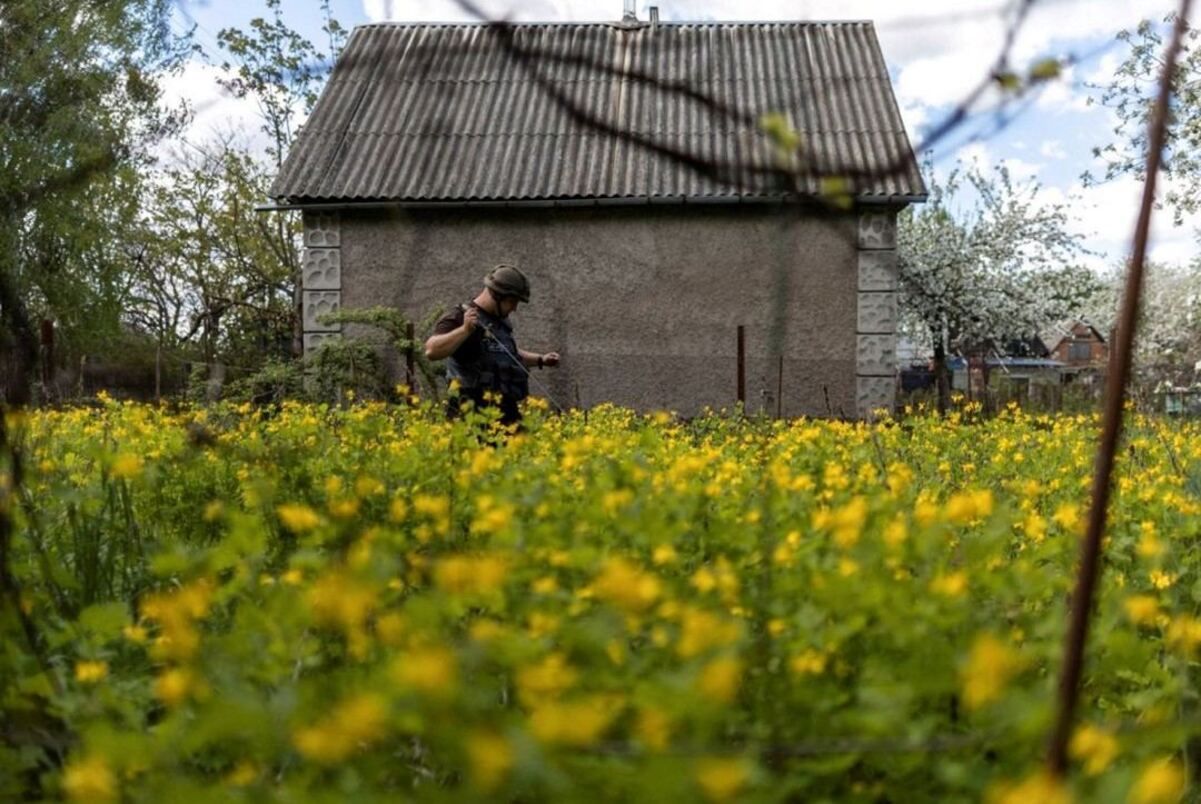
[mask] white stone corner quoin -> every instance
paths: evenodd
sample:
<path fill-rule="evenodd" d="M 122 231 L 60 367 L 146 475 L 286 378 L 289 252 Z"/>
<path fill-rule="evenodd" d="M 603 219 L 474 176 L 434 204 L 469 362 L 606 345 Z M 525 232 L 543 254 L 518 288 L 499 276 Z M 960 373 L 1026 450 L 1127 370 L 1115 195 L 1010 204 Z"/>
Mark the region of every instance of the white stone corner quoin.
<path fill-rule="evenodd" d="M 896 233 L 896 213 L 892 210 L 861 211 L 858 221 L 856 363 L 856 409 L 859 419 L 871 419 L 874 411 L 881 409 L 892 411 L 896 403 L 896 335 L 898 315 Z"/>
<path fill-rule="evenodd" d="M 322 323 L 322 316 L 340 311 L 341 302 L 342 272 L 340 219 L 337 212 L 304 212 L 303 217 L 303 250 L 301 271 L 302 309 L 304 352 L 309 353 L 326 340 L 337 337 L 341 330 L 341 325 Z"/>

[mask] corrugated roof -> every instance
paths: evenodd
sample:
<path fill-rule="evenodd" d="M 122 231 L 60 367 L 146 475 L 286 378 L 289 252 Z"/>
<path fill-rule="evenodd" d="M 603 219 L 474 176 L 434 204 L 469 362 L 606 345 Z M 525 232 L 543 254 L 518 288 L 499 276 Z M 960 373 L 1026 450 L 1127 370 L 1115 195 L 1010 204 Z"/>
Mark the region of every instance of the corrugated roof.
<path fill-rule="evenodd" d="M 735 200 L 780 197 L 789 189 L 812 195 L 831 188 L 820 175 L 849 176 L 856 197 L 881 200 L 924 196 L 925 189 L 902 122 L 871 22 L 817 23 L 519 24 L 501 27 L 484 24 L 376 24 L 355 28 L 312 114 L 298 136 L 270 192 L 275 199 L 295 203 L 341 201 L 460 202 L 560 200 Z M 787 189 L 771 171 L 784 159 L 761 128 L 762 115 L 781 113 L 802 136 L 803 152 L 815 168 Z M 644 146 L 648 140 L 704 162 L 753 168 L 736 175 L 724 169 L 714 175 Z M 612 130 L 600 130 L 563 107 L 565 101 Z M 716 102 L 718 109 L 674 88 L 685 87 Z M 658 85 L 630 77 L 629 72 L 654 77 Z"/>

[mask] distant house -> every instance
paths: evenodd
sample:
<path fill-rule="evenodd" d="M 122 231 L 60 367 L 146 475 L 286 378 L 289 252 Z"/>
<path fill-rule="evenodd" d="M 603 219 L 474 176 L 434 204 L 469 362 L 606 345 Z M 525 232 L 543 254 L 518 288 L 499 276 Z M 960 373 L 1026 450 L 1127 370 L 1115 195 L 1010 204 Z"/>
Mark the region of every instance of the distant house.
<path fill-rule="evenodd" d="M 963 351 L 969 356 L 956 358 L 950 363 L 952 370 L 952 387 L 958 390 L 978 392 L 985 388 L 1003 387 L 1017 399 L 1028 397 L 1035 388 L 1057 386 L 1062 382 L 1063 363 L 1053 358 L 1042 340 L 1036 337 L 1026 337 L 986 343 Z"/>
<path fill-rule="evenodd" d="M 562 369 L 535 374 L 562 405 L 615 403 L 688 412 L 734 402 L 737 326 L 746 326 L 748 407 L 774 410 L 779 387 L 785 415 L 862 415 L 893 404 L 896 384 L 896 213 L 926 193 L 896 102 L 872 23 L 661 23 L 655 21 L 575 24 L 377 24 L 356 28 L 270 191 L 278 208 L 303 210 L 306 248 L 303 276 L 305 349 L 338 333 L 321 315 L 340 309 L 392 304 L 419 321 L 432 309 L 470 299 L 493 263 L 516 263 L 532 277 L 533 301 L 516 315 L 516 332 L 522 347 L 563 353 Z M 847 208 L 814 202 L 831 185 L 815 176 L 798 189 L 724 180 L 642 146 L 650 139 L 713 164 L 741 166 L 745 175 L 764 175 L 791 159 L 764 133 L 761 121 L 768 112 L 785 116 L 820 172 L 850 177 Z M 565 107 L 574 105 L 612 130 L 602 130 Z M 710 105 L 677 87 L 686 86 L 718 102 Z M 782 348 L 783 364 L 772 359 L 773 336 Z M 733 118 L 717 106 L 741 110 Z"/>
<path fill-rule="evenodd" d="M 1105 338 L 1097 328 L 1086 322 L 1075 319 L 1057 327 L 1043 337 L 1052 358 L 1064 364 L 1064 381 L 1081 379 L 1087 383 L 1095 382 L 1098 377 L 1103 375 L 1109 359 L 1109 347 Z"/>

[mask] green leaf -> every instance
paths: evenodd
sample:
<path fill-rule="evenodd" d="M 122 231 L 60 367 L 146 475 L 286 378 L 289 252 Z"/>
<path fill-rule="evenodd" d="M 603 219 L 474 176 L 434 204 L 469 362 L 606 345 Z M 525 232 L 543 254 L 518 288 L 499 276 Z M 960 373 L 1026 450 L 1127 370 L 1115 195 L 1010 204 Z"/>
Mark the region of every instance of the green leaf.
<path fill-rule="evenodd" d="M 83 610 L 78 618 L 78 622 L 81 628 L 102 640 L 108 640 L 113 639 L 120 635 L 122 630 L 129 622 L 128 607 L 123 603 L 115 602 L 93 605 Z"/>
<path fill-rule="evenodd" d="M 1022 83 L 1021 78 L 1015 73 L 1010 70 L 1005 72 L 997 73 L 994 78 L 1003 91 L 1015 92 L 1021 89 Z"/>
<path fill-rule="evenodd" d="M 1062 72 L 1062 66 L 1058 59 L 1052 58 L 1046 58 L 1036 63 L 1030 68 L 1029 75 L 1029 80 L 1034 83 L 1052 80 L 1059 77 Z"/>

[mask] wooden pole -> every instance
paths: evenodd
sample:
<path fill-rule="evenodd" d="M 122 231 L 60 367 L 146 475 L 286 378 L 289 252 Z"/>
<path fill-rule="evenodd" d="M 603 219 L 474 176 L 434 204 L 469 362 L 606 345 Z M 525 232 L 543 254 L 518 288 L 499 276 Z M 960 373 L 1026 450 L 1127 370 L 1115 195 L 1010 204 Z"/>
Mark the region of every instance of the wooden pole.
<path fill-rule="evenodd" d="M 162 352 L 161 339 L 156 345 L 155 370 L 155 393 L 156 403 L 161 403 L 161 386 Z"/>
<path fill-rule="evenodd" d="M 1124 290 L 1113 359 L 1113 370 L 1107 384 L 1101 438 L 1097 452 L 1092 488 L 1092 498 L 1085 537 L 1081 544 L 1080 560 L 1075 591 L 1073 595 L 1058 690 L 1059 694 L 1056 718 L 1048 742 L 1046 762 L 1050 773 L 1062 777 L 1067 769 L 1067 750 L 1074 722 L 1083 671 L 1083 662 L 1097 577 L 1118 440 L 1122 430 L 1125 394 L 1130 369 L 1151 219 L 1155 198 L 1155 187 L 1166 137 L 1168 109 L 1177 60 L 1187 28 L 1191 0 L 1182 0 L 1171 41 L 1166 54 L 1158 95 L 1150 123 L 1144 190 L 1134 236 L 1133 250 Z"/>
<path fill-rule="evenodd" d="M 43 388 L 43 394 L 49 387 L 53 375 L 55 330 L 53 321 L 49 319 L 42 319 L 41 324 L 41 381 Z"/>
<path fill-rule="evenodd" d="M 416 388 L 415 384 L 416 380 L 414 345 L 415 332 L 413 322 L 407 323 L 405 332 L 407 344 L 405 352 L 406 354 L 406 383 L 410 390 L 410 394 L 416 393 Z"/>
<path fill-rule="evenodd" d="M 784 358 L 782 353 L 778 356 L 777 387 L 777 403 L 776 418 L 779 419 L 783 417 L 783 398 L 782 394 L 783 382 Z"/>
<path fill-rule="evenodd" d="M 745 328 L 742 324 L 737 327 L 737 380 L 736 387 L 737 401 L 744 410 L 746 399 L 745 376 Z"/>

